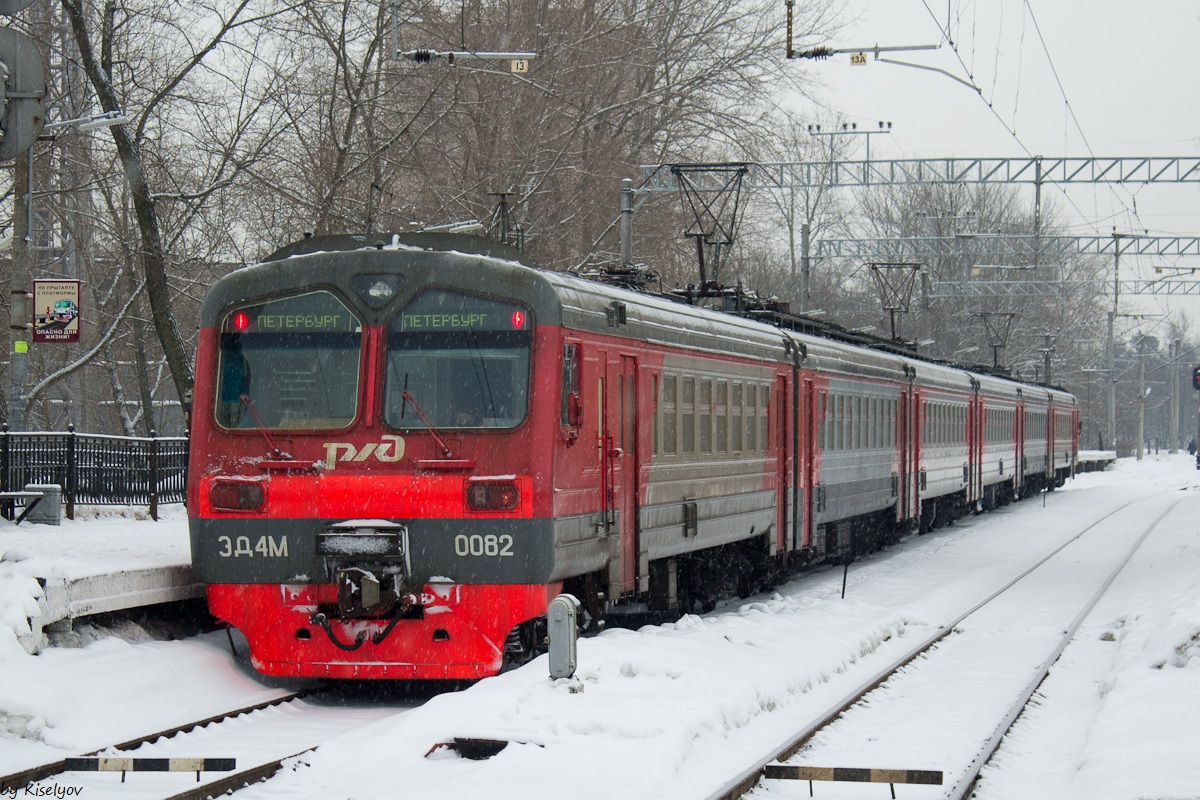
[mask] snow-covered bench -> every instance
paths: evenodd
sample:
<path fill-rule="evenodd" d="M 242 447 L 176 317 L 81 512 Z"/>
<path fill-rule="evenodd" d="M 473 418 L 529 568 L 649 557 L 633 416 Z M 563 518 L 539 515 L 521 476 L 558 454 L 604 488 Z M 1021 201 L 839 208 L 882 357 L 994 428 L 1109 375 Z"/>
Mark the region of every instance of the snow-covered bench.
<path fill-rule="evenodd" d="M 20 524 L 45 496 L 44 492 L 38 491 L 6 491 L 0 493 L 0 508 L 7 519 L 14 520 L 15 524 Z M 19 501 L 23 508 L 20 514 L 16 515 L 17 506 Z"/>

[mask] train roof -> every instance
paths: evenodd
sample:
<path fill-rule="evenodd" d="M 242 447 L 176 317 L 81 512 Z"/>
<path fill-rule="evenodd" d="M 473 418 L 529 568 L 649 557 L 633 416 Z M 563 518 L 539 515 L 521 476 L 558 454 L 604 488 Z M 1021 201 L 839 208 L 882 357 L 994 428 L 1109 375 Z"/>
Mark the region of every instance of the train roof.
<path fill-rule="evenodd" d="M 527 265 L 518 250 L 477 236 L 437 233 L 393 233 L 385 234 L 309 237 L 276 251 L 260 263 L 234 271 L 216 283 L 202 307 L 201 325 L 215 325 L 228 309 L 251 298 L 304 289 L 334 287 L 347 297 L 354 297 L 353 277 L 367 273 L 404 273 L 413 287 L 432 285 L 523 299 L 542 323 L 726 355 L 786 361 L 793 350 L 802 353 L 805 363 L 825 371 L 902 382 L 910 375 L 927 385 L 952 391 L 969 391 L 976 380 L 994 395 L 1015 397 L 1034 388 L 1060 404 L 1074 404 L 1074 398 L 1062 389 L 1021 382 L 974 367 L 952 364 L 901 350 L 894 342 L 860 335 L 801 317 L 756 313 L 735 314 L 688 304 L 679 298 L 638 291 L 566 272 L 546 271 Z M 358 307 L 370 322 L 389 318 L 397 299 L 380 308 Z M 328 255 L 337 253 L 337 269 L 331 273 Z"/>

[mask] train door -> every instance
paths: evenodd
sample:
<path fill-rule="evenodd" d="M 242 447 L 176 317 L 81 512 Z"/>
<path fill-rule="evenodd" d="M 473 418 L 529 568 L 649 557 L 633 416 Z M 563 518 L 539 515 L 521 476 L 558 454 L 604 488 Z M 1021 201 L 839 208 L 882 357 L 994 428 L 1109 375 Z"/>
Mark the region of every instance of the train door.
<path fill-rule="evenodd" d="M 982 465 L 983 451 L 984 412 L 982 399 L 979 393 L 979 384 L 973 380 L 973 391 L 969 398 L 967 448 L 969 465 L 968 469 L 969 477 L 968 501 L 977 501 L 982 497 L 983 487 Z"/>
<path fill-rule="evenodd" d="M 1080 413 L 1079 407 L 1077 405 L 1072 408 L 1071 420 L 1070 459 L 1070 477 L 1075 478 L 1078 462 L 1079 444 L 1079 437 L 1081 432 Z"/>
<path fill-rule="evenodd" d="M 810 497 L 815 485 L 815 453 L 820 441 L 818 437 L 819 424 L 817 403 L 818 393 L 812 380 L 805 379 L 798 398 L 798 413 L 799 429 L 798 436 L 794 437 L 797 448 L 796 456 L 799 460 L 799 473 L 798 500 L 795 511 L 799 516 L 800 541 L 797 546 L 811 547 L 813 540 L 813 525 L 812 504 L 804 500 Z"/>
<path fill-rule="evenodd" d="M 629 355 L 611 356 L 603 354 L 603 371 L 598 392 L 601 406 L 599 443 L 603 505 L 603 524 L 607 534 L 615 537 L 610 568 L 610 594 L 613 599 L 624 593 L 648 590 L 648 564 L 642 564 L 646 556 L 641 552 L 637 520 L 637 489 L 639 457 L 637 438 L 637 358 Z"/>
<path fill-rule="evenodd" d="M 1014 428 L 1016 473 L 1015 480 L 1015 491 L 1021 494 L 1025 481 L 1025 461 L 1026 457 L 1025 444 L 1025 409 L 1022 392 L 1019 388 L 1017 394 L 1017 400 L 1014 410 Z"/>
<path fill-rule="evenodd" d="M 977 415 L 979 414 L 978 399 L 977 395 L 971 393 L 968 397 L 966 416 L 966 432 L 967 478 L 966 495 L 968 503 L 978 499 L 977 487 L 978 463 L 976 458 L 977 440 Z"/>
<path fill-rule="evenodd" d="M 772 555 L 795 548 L 793 531 L 789 526 L 790 512 L 794 505 L 795 488 L 793 461 L 795 454 L 789 443 L 789 428 L 794 428 L 794 420 L 791 426 L 788 422 L 790 417 L 787 388 L 788 380 L 780 374 L 776 379 L 769 407 L 773 424 L 769 434 L 774 437 L 771 444 L 764 443 L 764 448 L 776 454 L 775 482 L 776 486 L 776 513 L 775 528 L 776 534 L 772 542 Z"/>
<path fill-rule="evenodd" d="M 1057 428 L 1057 409 L 1054 403 L 1054 397 L 1050 396 L 1047 404 L 1046 427 L 1047 451 L 1046 476 L 1050 487 L 1054 487 L 1058 453 L 1056 440 Z"/>
<path fill-rule="evenodd" d="M 896 427 L 898 451 L 897 492 L 897 520 L 904 520 L 911 516 L 909 503 L 910 463 L 912 445 L 910 431 L 911 423 L 909 410 L 911 401 L 911 386 L 902 389 L 900 393 L 897 412 Z"/>
<path fill-rule="evenodd" d="M 1059 456 L 1055 449 L 1055 435 L 1058 430 L 1058 421 L 1054 418 L 1058 416 L 1054 402 L 1054 397 L 1048 395 L 1049 399 L 1046 403 L 1046 464 L 1045 475 L 1049 488 L 1054 488 L 1054 471 L 1058 463 L 1054 460 Z"/>
<path fill-rule="evenodd" d="M 976 476 L 976 498 L 982 498 L 984 489 L 984 451 L 986 444 L 986 419 L 989 411 L 985 406 L 983 397 L 977 394 L 976 399 L 977 414 L 975 435 L 976 443 L 974 457 Z"/>
<path fill-rule="evenodd" d="M 900 405 L 900 461 L 902 466 L 899 481 L 901 519 L 908 519 L 918 517 L 920 512 L 920 487 L 921 443 L 920 416 L 921 396 L 912 382 L 901 392 Z M 916 375 L 910 373 L 910 380 Z"/>
<path fill-rule="evenodd" d="M 803 500 L 807 496 L 809 460 L 806 447 L 810 440 L 809 427 L 811 423 L 809 398 L 812 391 L 812 381 L 800 382 L 798 370 L 794 369 L 792 375 L 777 375 L 774 403 L 776 409 L 775 446 L 778 452 L 777 479 L 779 501 L 777 505 L 777 524 L 779 532 L 776 538 L 776 548 L 784 552 L 796 550 L 808 543 L 804 525 L 809 516 L 804 510 L 806 506 Z"/>
<path fill-rule="evenodd" d="M 965 414 L 965 429 L 962 433 L 965 444 L 966 463 L 964 467 L 964 490 L 965 498 L 968 503 L 976 499 L 975 487 L 976 483 L 975 434 L 976 397 L 972 394 L 968 396 Z M 956 430 L 956 439 L 959 434 Z"/>
<path fill-rule="evenodd" d="M 639 466 L 641 462 L 637 436 L 641 429 L 638 424 L 637 357 L 630 355 L 621 355 L 618 377 L 619 415 L 620 434 L 617 443 L 621 453 L 616 471 L 616 500 L 621 541 L 622 581 L 628 589 L 644 592 L 649 591 L 649 571 L 648 556 L 641 547 L 639 518 Z"/>

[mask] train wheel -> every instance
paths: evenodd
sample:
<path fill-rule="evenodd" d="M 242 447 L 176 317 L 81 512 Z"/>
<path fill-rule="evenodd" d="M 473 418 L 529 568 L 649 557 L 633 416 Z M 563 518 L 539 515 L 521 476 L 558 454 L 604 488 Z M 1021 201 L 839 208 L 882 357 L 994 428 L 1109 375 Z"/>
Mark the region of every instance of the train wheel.
<path fill-rule="evenodd" d="M 922 502 L 918 526 L 918 534 L 923 535 L 931 531 L 934 527 L 937 521 L 937 502 L 933 500 Z"/>
<path fill-rule="evenodd" d="M 997 490 L 995 485 L 989 485 L 984 488 L 981 500 L 979 511 L 985 512 L 994 510 L 997 506 Z"/>
<path fill-rule="evenodd" d="M 504 655 L 501 672 L 517 668 L 528 663 L 539 655 L 547 651 L 548 643 L 546 617 L 540 617 L 517 624 L 510 632 L 504 645 Z"/>
<path fill-rule="evenodd" d="M 755 577 L 751 571 L 743 567 L 739 572 L 736 579 L 737 588 L 736 591 L 739 599 L 746 599 L 755 594 L 756 584 Z"/>

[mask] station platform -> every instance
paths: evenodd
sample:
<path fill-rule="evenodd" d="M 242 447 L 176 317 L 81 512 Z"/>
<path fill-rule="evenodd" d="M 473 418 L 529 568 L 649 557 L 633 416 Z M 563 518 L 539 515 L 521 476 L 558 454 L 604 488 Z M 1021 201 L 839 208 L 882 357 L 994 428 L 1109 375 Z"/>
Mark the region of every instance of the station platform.
<path fill-rule="evenodd" d="M 10 629 L 27 652 L 34 652 L 45 642 L 44 632 L 55 625 L 69 625 L 72 620 L 92 615 L 203 596 L 203 585 L 192 578 L 186 511 L 182 505 L 160 507 L 159 521 L 150 519 L 144 508 L 78 507 L 75 520 L 62 519 L 59 525 L 37 524 L 27 520 L 19 524 L 0 518 L 0 636 Z"/>

